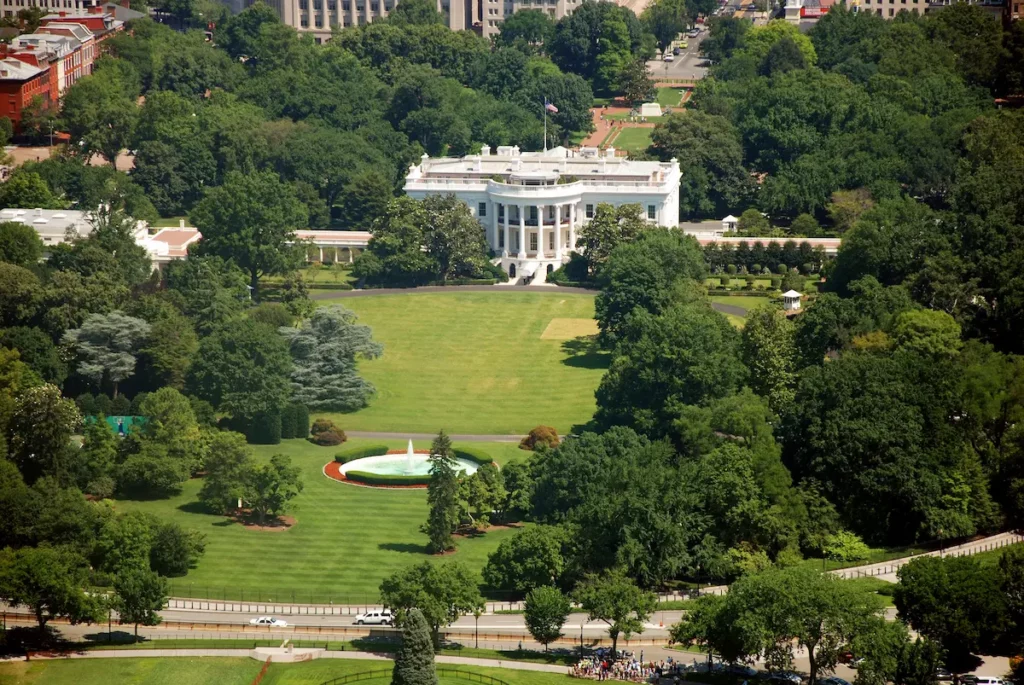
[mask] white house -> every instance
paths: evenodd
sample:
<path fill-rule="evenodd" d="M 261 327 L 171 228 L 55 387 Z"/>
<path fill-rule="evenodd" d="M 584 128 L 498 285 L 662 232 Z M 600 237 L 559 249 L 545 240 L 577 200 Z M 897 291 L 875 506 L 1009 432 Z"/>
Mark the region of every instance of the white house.
<path fill-rule="evenodd" d="M 571 150 L 561 147 L 542 152 L 523 152 L 516 146 L 499 146 L 495 154 L 485 145 L 478 156 L 431 158 L 423 154 L 420 164 L 411 166 L 406 178 L 405 192 L 415 200 L 434 195 L 452 194 L 465 202 L 482 225 L 489 246 L 501 259 L 501 266 L 513 279 L 542 284 L 546 276 L 566 261 L 576 242 L 577 231 L 593 217 L 598 203 L 617 205 L 638 203 L 650 222 L 674 228 L 678 225 L 680 168 L 676 158 L 668 162 L 633 161 L 615 156 L 614 148 L 602 154 L 594 147 Z"/>

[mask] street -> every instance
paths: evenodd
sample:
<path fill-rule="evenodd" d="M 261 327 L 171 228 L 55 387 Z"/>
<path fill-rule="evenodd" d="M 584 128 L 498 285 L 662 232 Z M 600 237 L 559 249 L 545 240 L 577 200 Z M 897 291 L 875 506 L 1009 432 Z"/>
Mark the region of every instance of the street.
<path fill-rule="evenodd" d="M 699 53 L 699 47 L 701 42 L 708 33 L 702 31 L 697 37 L 693 38 L 686 37 L 689 46 L 682 50 L 681 54 L 675 56 L 673 62 L 664 62 L 659 54 L 656 59 L 649 61 L 647 65 L 652 77 L 656 80 L 695 81 L 705 77 L 708 68 L 701 66 L 705 60 Z"/>

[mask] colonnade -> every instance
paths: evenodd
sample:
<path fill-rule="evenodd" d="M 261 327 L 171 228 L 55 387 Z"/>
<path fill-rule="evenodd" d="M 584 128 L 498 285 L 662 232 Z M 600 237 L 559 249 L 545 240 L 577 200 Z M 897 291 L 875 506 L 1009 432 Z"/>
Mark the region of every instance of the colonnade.
<path fill-rule="evenodd" d="M 492 214 L 488 232 L 488 242 L 493 250 L 507 258 L 511 253 L 518 259 L 525 259 L 528 255 L 539 259 L 549 258 L 559 260 L 566 254 L 574 249 L 576 241 L 576 230 L 580 216 L 579 201 L 565 203 L 549 204 L 508 203 L 489 202 Z M 527 218 L 530 208 L 535 208 L 536 220 Z M 517 216 L 513 218 L 513 207 Z"/>

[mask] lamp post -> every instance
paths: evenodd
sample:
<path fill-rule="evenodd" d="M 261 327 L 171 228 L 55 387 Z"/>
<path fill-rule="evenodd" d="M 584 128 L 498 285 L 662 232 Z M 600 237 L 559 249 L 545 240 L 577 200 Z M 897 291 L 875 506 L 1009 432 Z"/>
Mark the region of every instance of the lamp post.
<path fill-rule="evenodd" d="M 478 648 L 478 640 L 479 634 L 478 627 L 478 623 L 481 613 L 479 608 L 475 608 L 473 613 L 475 620 L 475 648 L 479 649 Z"/>

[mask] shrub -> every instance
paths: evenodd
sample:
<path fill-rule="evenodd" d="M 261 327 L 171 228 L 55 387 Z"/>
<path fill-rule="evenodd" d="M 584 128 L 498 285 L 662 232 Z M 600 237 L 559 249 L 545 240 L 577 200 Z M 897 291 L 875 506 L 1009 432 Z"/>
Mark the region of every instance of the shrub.
<path fill-rule="evenodd" d="M 382 455 L 387 453 L 388 449 L 387 445 L 370 445 L 372 446 L 354 448 L 340 452 L 335 455 L 335 461 L 340 464 L 344 464 L 362 458 Z"/>
<path fill-rule="evenodd" d="M 253 444 L 266 444 L 273 445 L 280 444 L 282 431 L 281 417 L 280 412 L 270 412 L 262 413 L 255 416 L 250 424 L 250 429 L 248 433 L 248 441 Z"/>
<path fill-rule="evenodd" d="M 761 274 L 764 275 L 768 275 L 770 276 L 772 272 L 771 271 L 767 266 L 764 266 L 761 270 Z"/>
<path fill-rule="evenodd" d="M 734 264 L 730 264 L 726 265 L 726 273 L 730 275 L 735 275 L 737 272 L 737 266 Z"/>
<path fill-rule="evenodd" d="M 341 444 L 347 440 L 347 437 L 343 431 L 335 426 L 333 422 L 327 419 L 319 418 L 314 421 L 311 430 L 311 434 L 310 441 L 321 446 L 333 446 Z"/>
<path fill-rule="evenodd" d="M 480 465 L 493 463 L 493 458 L 487 453 L 481 450 L 473 448 L 453 448 L 453 454 L 458 458 L 462 458 L 476 463 Z"/>
<path fill-rule="evenodd" d="M 134 416 L 142 416 L 141 407 L 142 405 L 150 393 L 146 392 L 140 392 L 136 394 L 131 403 L 130 414 Z"/>
<path fill-rule="evenodd" d="M 75 402 L 83 416 L 96 415 L 95 402 L 95 397 L 90 393 L 83 393 L 75 398 Z"/>
<path fill-rule="evenodd" d="M 294 421 L 294 438 L 307 438 L 310 434 L 310 420 L 308 408 L 302 404 L 293 404 L 295 412 Z"/>
<path fill-rule="evenodd" d="M 531 430 L 527 436 L 523 438 L 520 444 L 520 449 L 533 450 L 539 445 L 550 448 L 557 447 L 560 442 L 556 429 L 549 426 L 540 425 Z"/>
<path fill-rule="evenodd" d="M 844 562 L 853 562 L 867 559 L 870 554 L 870 550 L 860 537 L 849 531 L 842 530 L 827 537 L 823 552 L 828 559 Z"/>
<path fill-rule="evenodd" d="M 776 268 L 776 272 L 780 275 L 785 275 L 788 273 L 788 269 L 785 264 L 779 263 Z"/>
<path fill-rule="evenodd" d="M 115 416 L 125 416 L 130 414 L 132 405 L 130 401 L 123 395 L 120 395 L 112 400 L 111 399 L 110 408 L 110 415 Z"/>
<path fill-rule="evenodd" d="M 380 474 L 358 471 L 350 471 L 345 474 L 346 479 L 356 482 L 363 483 L 369 485 L 385 485 L 396 486 L 425 485 L 429 484 L 431 477 L 428 475 L 398 475 Z"/>
<path fill-rule="evenodd" d="M 103 475 L 96 478 L 88 483 L 85 489 L 86 493 L 102 499 L 107 499 L 113 496 L 117 485 L 112 477 Z"/>
<path fill-rule="evenodd" d="M 776 290 L 780 288 L 782 281 L 781 277 L 772 276 L 771 281 L 771 289 Z"/>
<path fill-rule="evenodd" d="M 297 437 L 295 433 L 295 405 L 286 405 L 281 411 L 280 415 L 281 431 L 281 439 L 291 439 Z"/>
<path fill-rule="evenodd" d="M 104 394 L 98 394 L 95 398 L 93 408 L 95 414 L 103 414 L 106 416 L 111 416 L 111 398 Z"/>
<path fill-rule="evenodd" d="M 731 282 L 731 278 L 727 275 L 724 275 L 719 278 L 720 284 L 723 288 L 728 288 Z"/>
<path fill-rule="evenodd" d="M 758 274 L 762 273 L 762 266 L 759 264 L 754 264 L 749 272 L 754 274 Z"/>

